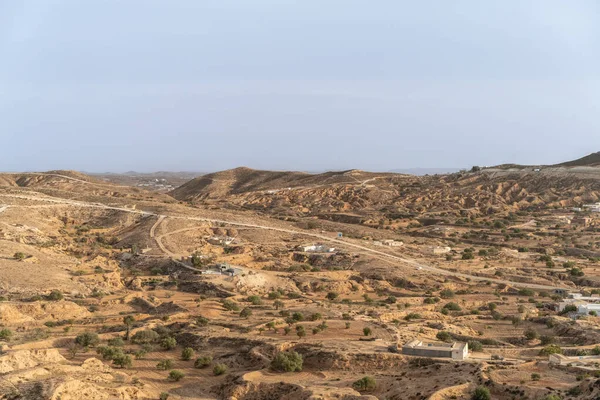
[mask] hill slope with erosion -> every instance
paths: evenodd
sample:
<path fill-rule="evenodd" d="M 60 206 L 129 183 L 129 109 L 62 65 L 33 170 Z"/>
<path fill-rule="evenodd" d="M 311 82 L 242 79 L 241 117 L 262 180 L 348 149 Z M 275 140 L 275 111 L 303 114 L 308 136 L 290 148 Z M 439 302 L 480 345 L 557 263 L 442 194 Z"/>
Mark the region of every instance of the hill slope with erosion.
<path fill-rule="evenodd" d="M 147 201 L 173 203 L 173 198 L 164 194 L 152 192 L 129 186 L 120 186 L 103 181 L 75 171 L 50 171 L 46 172 L 22 173 L 0 173 L 0 186 L 9 189 L 25 191 L 31 191 L 64 198 L 79 198 L 83 200 L 94 201 L 94 198 L 101 199 L 113 198 L 117 201 Z"/>
<path fill-rule="evenodd" d="M 352 220 L 358 221 L 386 219 L 399 219 L 426 214 L 445 214 L 457 217 L 466 214 L 485 215 L 545 207 L 566 207 L 600 200 L 600 168 L 593 167 L 577 168 L 553 167 L 537 172 L 525 169 L 511 169 L 491 168 L 472 173 L 465 172 L 446 175 L 416 176 L 388 173 L 370 173 L 359 171 L 332 172 L 315 175 L 293 172 L 256 171 L 244 168 L 207 175 L 191 181 L 170 193 L 179 200 L 207 206 L 215 205 L 226 208 L 252 210 L 279 216 L 321 216 L 325 219 Z"/>

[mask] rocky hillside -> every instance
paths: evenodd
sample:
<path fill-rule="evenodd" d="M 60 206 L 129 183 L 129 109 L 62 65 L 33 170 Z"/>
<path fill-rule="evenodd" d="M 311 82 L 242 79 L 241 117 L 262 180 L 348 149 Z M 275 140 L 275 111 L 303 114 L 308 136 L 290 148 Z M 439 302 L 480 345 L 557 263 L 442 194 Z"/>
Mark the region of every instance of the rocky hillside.
<path fill-rule="evenodd" d="M 311 175 L 307 173 L 259 171 L 243 168 L 220 172 L 194 179 L 171 193 L 176 199 L 201 205 L 260 211 L 278 216 L 312 216 L 344 222 L 359 223 L 420 217 L 443 217 L 456 218 L 467 215 L 487 215 L 548 207 L 553 208 L 574 206 L 584 203 L 600 201 L 600 168 L 581 174 L 572 168 L 554 167 L 539 171 L 490 168 L 475 172 L 465 172 L 445 175 L 415 176 L 390 173 L 371 173 L 354 170 Z"/>
<path fill-rule="evenodd" d="M 245 194 L 255 192 L 267 192 L 271 194 L 281 190 L 312 188 L 328 186 L 339 184 L 360 184 L 370 179 L 382 176 L 391 176 L 396 174 L 378 174 L 354 170 L 335 172 L 328 172 L 320 174 L 310 174 L 302 172 L 256 170 L 244 167 L 208 174 L 194 179 L 171 192 L 172 196 L 179 200 L 186 201 L 195 201 L 209 199 L 217 199 L 224 196 Z"/>
<path fill-rule="evenodd" d="M 600 166 L 600 152 L 596 152 L 576 160 L 570 161 L 558 165 L 560 166 L 568 167 L 583 166 Z"/>
<path fill-rule="evenodd" d="M 22 191 L 34 191 L 47 194 L 53 196 L 62 197 L 87 199 L 91 200 L 95 197 L 112 197 L 124 200 L 168 202 L 173 202 L 173 198 L 164 194 L 151 193 L 142 189 L 129 186 L 121 186 L 106 182 L 75 171 L 64 171 L 56 171 L 25 173 L 0 173 L 0 187 Z"/>

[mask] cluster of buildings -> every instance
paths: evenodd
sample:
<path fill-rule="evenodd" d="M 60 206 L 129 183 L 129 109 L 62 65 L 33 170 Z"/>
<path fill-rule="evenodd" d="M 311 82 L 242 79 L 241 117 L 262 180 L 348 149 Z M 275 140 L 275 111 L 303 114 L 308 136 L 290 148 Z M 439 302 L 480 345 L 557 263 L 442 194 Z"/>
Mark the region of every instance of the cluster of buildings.
<path fill-rule="evenodd" d="M 561 312 L 568 306 L 573 306 L 577 307 L 576 313 L 579 315 L 589 315 L 590 311 L 594 311 L 600 314 L 600 296 L 584 296 L 578 293 L 570 293 L 565 301 L 559 302 L 558 307 L 558 311 Z"/>

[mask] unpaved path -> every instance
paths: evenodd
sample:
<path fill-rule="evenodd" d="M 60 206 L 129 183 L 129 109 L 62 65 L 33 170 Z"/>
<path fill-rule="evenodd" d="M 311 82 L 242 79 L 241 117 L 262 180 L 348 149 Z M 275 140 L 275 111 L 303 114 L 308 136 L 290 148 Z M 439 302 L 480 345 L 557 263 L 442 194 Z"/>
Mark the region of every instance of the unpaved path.
<path fill-rule="evenodd" d="M 343 246 L 362 250 L 371 254 L 379 255 L 406 265 L 406 264 L 421 270 L 430 272 L 441 275 L 458 277 L 467 279 L 468 278 L 474 281 L 487 281 L 495 283 L 510 285 L 516 287 L 522 287 L 543 290 L 553 290 L 557 289 L 570 290 L 569 287 L 537 284 L 474 276 L 467 274 L 449 271 L 422 263 L 416 260 L 390 254 L 361 245 L 354 243 L 349 240 L 342 240 L 309 232 L 261 225 L 214 219 L 200 217 L 178 216 L 170 216 L 144 211 L 127 208 L 109 206 L 99 203 L 89 203 L 80 201 L 43 197 L 30 196 L 10 194 L 0 194 L 0 197 L 9 197 L 35 201 L 44 201 L 59 204 L 68 204 L 73 206 L 94 208 L 115 210 L 142 215 L 159 217 L 159 221 L 153 226 L 154 230 L 159 223 L 166 218 L 180 219 L 253 228 L 280 232 L 311 237 L 327 242 L 339 244 Z M 173 254 L 163 247 L 162 242 L 157 240 L 157 243 L 166 254 Z M 186 268 L 193 269 L 193 268 L 186 266 Z"/>

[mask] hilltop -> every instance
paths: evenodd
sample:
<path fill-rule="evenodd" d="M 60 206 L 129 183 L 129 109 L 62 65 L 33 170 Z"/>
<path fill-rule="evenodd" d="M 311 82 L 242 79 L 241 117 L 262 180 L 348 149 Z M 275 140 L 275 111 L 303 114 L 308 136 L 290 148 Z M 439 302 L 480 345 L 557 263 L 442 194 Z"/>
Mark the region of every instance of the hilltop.
<path fill-rule="evenodd" d="M 588 155 L 575 160 L 554 164 L 545 165 L 543 164 L 533 165 L 511 164 L 503 164 L 493 167 L 488 167 L 494 169 L 516 169 L 539 168 L 558 168 L 565 167 L 563 168 L 576 167 L 595 167 L 600 166 L 600 152 L 596 152 Z"/>
<path fill-rule="evenodd" d="M 244 193 L 263 191 L 275 191 L 291 188 L 295 189 L 338 184 L 356 184 L 375 177 L 394 174 L 380 174 L 354 170 L 328 172 L 317 174 L 311 174 L 303 172 L 287 171 L 276 171 L 256 170 L 245 167 L 241 167 L 233 169 L 204 175 L 194 179 L 169 193 L 178 200 L 191 201 L 202 199 L 233 195 Z"/>
<path fill-rule="evenodd" d="M 54 170 L 45 172 L 5 173 L 0 173 L 0 186 L 24 193 L 30 192 L 43 193 L 51 196 L 66 197 L 80 196 L 84 199 L 91 201 L 95 199 L 110 197 L 119 202 L 141 201 L 162 202 L 175 202 L 171 197 L 163 194 L 151 193 L 129 186 L 122 186 L 113 184 L 76 171 Z"/>
<path fill-rule="evenodd" d="M 443 175 L 419 176 L 390 173 L 374 173 L 355 170 L 314 174 L 295 172 L 263 171 L 241 168 L 214 173 L 196 178 L 169 193 L 177 199 L 199 206 L 258 211 L 277 217 L 317 217 L 323 219 L 370 225 L 377 225 L 390 220 L 401 226 L 415 223 L 414 217 L 426 213 L 429 217 L 444 220 L 450 223 L 467 215 L 503 215 L 510 212 L 542 207 L 559 207 L 576 206 L 582 203 L 599 201 L 600 197 L 600 168 L 582 173 L 561 168 L 547 168 L 537 172 L 532 168 L 522 170 L 512 169 L 490 168 L 475 172 L 463 172 Z"/>
<path fill-rule="evenodd" d="M 600 166 L 600 152 L 595 152 L 581 158 L 571 161 L 558 164 L 556 166 L 572 167 L 579 166 Z"/>

